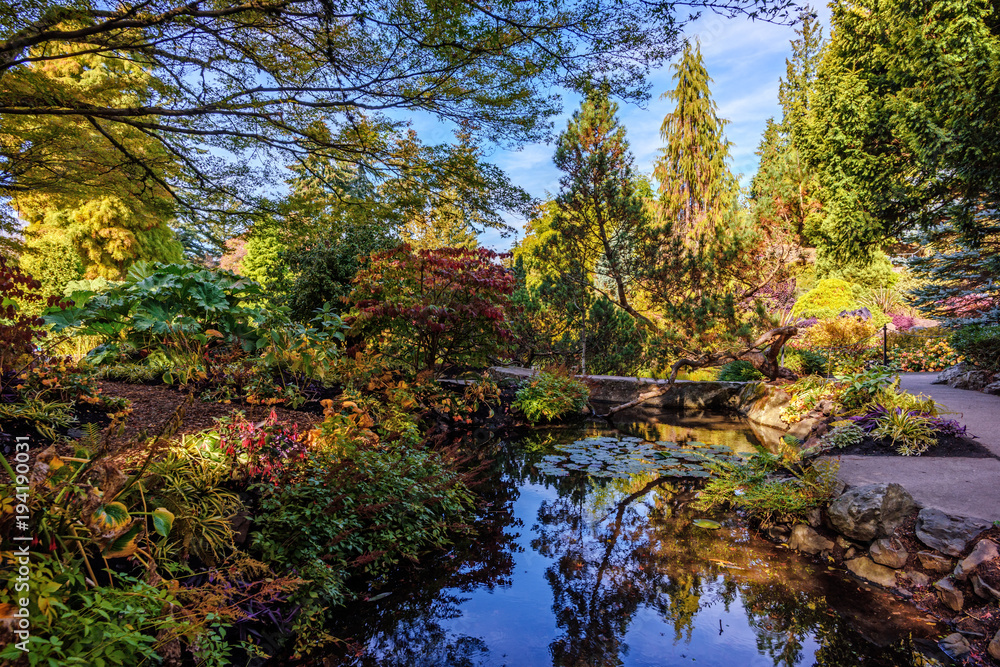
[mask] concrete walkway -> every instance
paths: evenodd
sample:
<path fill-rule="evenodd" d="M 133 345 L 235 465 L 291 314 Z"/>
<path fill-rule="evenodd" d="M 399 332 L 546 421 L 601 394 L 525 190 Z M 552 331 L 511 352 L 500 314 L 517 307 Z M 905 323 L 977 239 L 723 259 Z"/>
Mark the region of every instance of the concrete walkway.
<path fill-rule="evenodd" d="M 950 514 L 1000 521 L 1000 459 L 974 458 L 878 457 L 841 456 L 839 477 L 850 485 L 897 482 L 908 490 L 919 505 L 939 509 Z M 900 387 L 912 393 L 923 393 L 956 414 L 951 416 L 967 426 L 967 431 L 996 456 L 1000 456 L 1000 397 L 973 391 L 954 389 L 947 386 L 931 384 L 938 373 L 902 373 Z"/>

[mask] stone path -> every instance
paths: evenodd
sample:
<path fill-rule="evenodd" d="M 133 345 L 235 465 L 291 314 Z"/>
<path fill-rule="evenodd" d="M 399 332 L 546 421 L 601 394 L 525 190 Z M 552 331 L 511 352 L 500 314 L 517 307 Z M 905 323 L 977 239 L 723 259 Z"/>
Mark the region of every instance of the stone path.
<path fill-rule="evenodd" d="M 840 478 L 850 485 L 897 482 L 908 490 L 920 506 L 936 508 L 950 514 L 1000 521 L 1000 459 L 974 458 L 875 457 L 840 456 Z M 967 431 L 995 455 L 1000 456 L 1000 397 L 973 391 L 954 389 L 947 386 L 931 384 L 938 373 L 902 373 L 900 387 L 913 393 L 923 393 L 955 413 L 954 418 L 967 426 Z"/>

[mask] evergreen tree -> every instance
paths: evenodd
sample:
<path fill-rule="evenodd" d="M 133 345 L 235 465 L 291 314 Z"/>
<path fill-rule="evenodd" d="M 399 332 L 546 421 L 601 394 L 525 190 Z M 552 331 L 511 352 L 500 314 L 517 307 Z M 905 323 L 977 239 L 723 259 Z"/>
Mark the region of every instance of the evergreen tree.
<path fill-rule="evenodd" d="M 649 321 L 631 303 L 637 271 L 642 260 L 649 227 L 649 219 L 639 180 L 636 176 L 624 129 L 615 116 L 618 106 L 609 100 L 606 85 L 589 90 L 579 110 L 575 112 L 558 140 L 554 161 L 563 174 L 560 179 L 561 190 L 555 201 L 552 229 L 560 235 L 572 261 L 578 265 L 588 288 L 607 297 L 632 316 Z"/>
<path fill-rule="evenodd" d="M 800 245 L 813 245 L 822 240 L 815 231 L 820 227 L 822 218 L 819 183 L 814 172 L 805 161 L 801 150 L 810 104 L 811 89 L 814 84 L 823 40 L 821 28 L 812 13 L 808 11 L 800 16 L 801 22 L 797 32 L 798 38 L 792 41 L 792 57 L 786 60 L 786 74 L 779 84 L 779 100 L 783 110 L 781 122 L 768 121 L 757 154 L 760 158 L 758 170 L 751 183 L 750 191 L 751 211 L 756 224 L 764 229 L 780 226 L 796 236 Z"/>
<path fill-rule="evenodd" d="M 29 249 L 42 263 L 63 261 L 60 257 L 45 258 L 45 251 L 72 246 L 81 261 L 86 277 L 123 278 L 131 264 L 139 260 L 178 261 L 182 252 L 169 225 L 174 218 L 173 201 L 166 182 L 143 167 L 143 163 L 153 164 L 163 174 L 176 167 L 175 159 L 139 129 L 100 122 L 84 116 L 64 115 L 43 125 L 23 116 L 5 117 L 0 134 L 0 143 L 20 145 L 17 179 L 19 186 L 11 192 L 10 205 L 26 224 L 25 235 Z M 88 53 L 85 45 L 62 47 L 72 55 L 33 64 L 32 85 L 53 95 L 71 96 L 96 102 L 118 103 L 148 96 L 152 80 L 149 72 L 138 64 Z M 120 148 L 134 156 L 133 161 L 123 160 Z"/>
<path fill-rule="evenodd" d="M 727 122 L 718 117 L 716 104 L 711 97 L 709 86 L 711 82 L 698 46 L 687 42 L 679 63 L 673 65 L 676 87 L 662 96 L 676 102 L 676 108 L 664 118 L 660 134 L 666 144 L 654 167 L 654 175 L 659 181 L 660 195 L 657 221 L 671 228 L 672 233 L 695 245 L 700 244 L 721 225 L 727 225 L 734 214 L 739 192 L 737 183 L 729 168 L 729 142 L 724 137 L 724 127 Z"/>
<path fill-rule="evenodd" d="M 665 95 L 678 104 L 666 118 L 660 131 L 666 143 L 653 173 L 660 181 L 660 198 L 654 234 L 642 272 L 643 287 L 659 315 L 659 340 L 649 342 L 658 348 L 653 357 L 683 357 L 687 366 L 717 365 L 721 359 L 733 358 L 735 346 L 748 342 L 755 327 L 763 323 L 755 320 L 756 308 L 737 310 L 737 304 L 753 302 L 762 287 L 782 277 L 787 262 L 786 244 L 772 242 L 774 238 L 755 226 L 739 209 L 739 186 L 729 167 L 729 143 L 722 132 L 726 122 L 719 118 L 709 90 L 710 79 L 698 49 L 688 44 L 673 71 L 677 87 Z M 772 355 L 766 360 L 757 357 L 771 378 L 777 371 Z M 759 344 L 773 339 L 770 333 Z M 784 341 L 778 337 L 778 349 Z"/>

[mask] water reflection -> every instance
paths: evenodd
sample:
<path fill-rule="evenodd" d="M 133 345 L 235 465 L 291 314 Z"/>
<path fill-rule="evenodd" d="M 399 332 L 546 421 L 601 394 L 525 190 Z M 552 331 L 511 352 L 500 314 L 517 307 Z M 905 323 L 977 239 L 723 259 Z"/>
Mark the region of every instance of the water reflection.
<path fill-rule="evenodd" d="M 408 569 L 380 586 L 392 594 L 375 602 L 358 603 L 330 632 L 353 639 L 329 654 L 327 663 L 372 666 L 486 665 L 584 667 L 631 665 L 847 665 L 918 665 L 910 638 L 934 633 L 934 627 L 886 594 L 864 590 L 840 574 L 809 564 L 752 536 L 728 516 L 715 516 L 724 526 L 712 531 L 691 524 L 697 485 L 648 475 L 619 480 L 597 480 L 578 474 L 556 479 L 539 476 L 533 464 L 560 444 L 585 436 L 584 432 L 534 432 L 502 450 L 480 492 L 487 496 L 475 537 L 430 564 Z M 712 443 L 704 432 L 693 439 Z"/>

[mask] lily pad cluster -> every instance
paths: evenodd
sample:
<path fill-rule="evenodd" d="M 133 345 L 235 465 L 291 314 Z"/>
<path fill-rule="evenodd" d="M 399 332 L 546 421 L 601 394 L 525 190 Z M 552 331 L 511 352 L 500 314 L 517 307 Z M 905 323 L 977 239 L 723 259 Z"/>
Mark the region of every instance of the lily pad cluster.
<path fill-rule="evenodd" d="M 583 439 L 561 447 L 559 453 L 544 456 L 536 465 L 536 469 L 543 474 L 553 476 L 566 476 L 576 471 L 595 477 L 624 479 L 635 475 L 649 473 L 678 478 L 704 478 L 712 475 L 706 467 L 711 461 L 724 460 L 739 460 L 728 447 L 697 442 L 678 443 L 667 441 L 649 442 L 633 436 L 612 437 L 608 436 L 597 436 Z"/>

